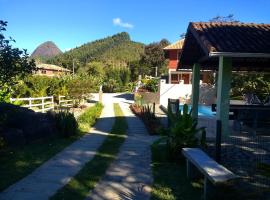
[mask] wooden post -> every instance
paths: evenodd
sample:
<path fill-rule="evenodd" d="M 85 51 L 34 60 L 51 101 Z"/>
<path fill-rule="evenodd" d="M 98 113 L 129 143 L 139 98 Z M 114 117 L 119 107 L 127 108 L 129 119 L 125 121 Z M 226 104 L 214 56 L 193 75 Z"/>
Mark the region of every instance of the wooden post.
<path fill-rule="evenodd" d="M 216 117 L 217 115 L 217 120 L 221 120 L 221 132 L 223 136 L 228 136 L 229 134 L 229 108 L 230 104 L 229 93 L 231 84 L 232 66 L 232 59 L 227 57 L 220 56 L 219 59 L 218 83 L 217 88 L 217 112 Z"/>
<path fill-rule="evenodd" d="M 198 111 L 199 95 L 200 79 L 200 65 L 197 63 L 195 63 L 193 67 L 192 76 L 192 115 L 193 119 L 197 119 L 198 117 Z"/>
<path fill-rule="evenodd" d="M 44 97 L 42 97 L 42 113 L 44 113 Z"/>
<path fill-rule="evenodd" d="M 54 110 L 54 97 L 53 96 L 51 97 L 52 103 L 52 110 Z"/>
<path fill-rule="evenodd" d="M 32 107 L 32 100 L 30 96 L 29 101 L 29 109 L 33 108 Z"/>

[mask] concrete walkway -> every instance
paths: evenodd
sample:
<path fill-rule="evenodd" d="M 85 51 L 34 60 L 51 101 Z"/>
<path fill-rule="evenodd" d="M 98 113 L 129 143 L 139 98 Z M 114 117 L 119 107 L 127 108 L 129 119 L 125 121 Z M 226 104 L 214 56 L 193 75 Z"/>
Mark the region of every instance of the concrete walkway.
<path fill-rule="evenodd" d="M 114 114 L 112 101 L 107 100 L 105 107 L 101 115 L 101 119 L 99 119 L 95 126 L 91 129 L 90 134 L 86 135 L 62 151 L 38 168 L 31 174 L 16 183 L 8 188 L 0 194 L 0 200 L 47 200 L 50 196 L 54 195 L 56 191 L 64 186 L 73 176 L 77 174 L 84 164 L 93 158 L 95 154 L 97 149 L 102 143 L 106 136 L 110 132 L 114 122 Z"/>
<path fill-rule="evenodd" d="M 109 168 L 106 173 L 102 180 L 98 183 L 94 190 L 90 193 L 87 199 L 98 200 L 116 200 L 120 199 L 135 200 L 147 200 L 150 198 L 150 194 L 152 182 L 151 161 L 151 151 L 150 146 L 157 137 L 149 136 L 145 127 L 141 120 L 139 119 L 130 111 L 129 106 L 130 100 L 123 99 L 114 99 L 114 101 L 117 101 L 120 105 L 126 117 L 128 125 L 128 136 L 120 149 L 120 153 L 118 154 L 117 158 Z M 122 96 L 118 96 L 118 98 Z"/>

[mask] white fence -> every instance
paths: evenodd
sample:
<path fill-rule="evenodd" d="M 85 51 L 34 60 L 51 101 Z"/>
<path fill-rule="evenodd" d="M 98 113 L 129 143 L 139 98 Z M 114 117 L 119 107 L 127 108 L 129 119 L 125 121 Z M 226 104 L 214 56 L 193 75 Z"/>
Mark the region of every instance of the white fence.
<path fill-rule="evenodd" d="M 33 110 L 37 112 L 43 112 L 43 113 L 49 110 L 53 110 L 54 108 L 54 101 L 53 96 L 50 96 L 46 97 L 42 97 L 32 98 L 34 97 L 26 98 L 10 98 L 11 103 L 17 101 L 24 101 L 22 102 L 28 101 L 28 104 L 23 105 L 22 107 L 25 107 Z"/>
<path fill-rule="evenodd" d="M 65 107 L 64 108 L 72 107 L 74 104 L 74 100 L 68 99 L 70 100 L 65 99 L 64 100 L 65 96 L 59 96 L 59 107 L 61 108 Z"/>

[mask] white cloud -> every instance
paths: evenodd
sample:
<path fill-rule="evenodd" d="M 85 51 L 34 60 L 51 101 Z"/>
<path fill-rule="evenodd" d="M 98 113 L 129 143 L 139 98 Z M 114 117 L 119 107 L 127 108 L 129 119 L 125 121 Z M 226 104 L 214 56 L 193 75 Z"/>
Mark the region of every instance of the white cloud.
<path fill-rule="evenodd" d="M 113 24 L 116 26 L 120 26 L 126 28 L 133 28 L 134 26 L 135 25 L 125 22 L 122 21 L 121 18 L 114 18 L 113 20 Z"/>

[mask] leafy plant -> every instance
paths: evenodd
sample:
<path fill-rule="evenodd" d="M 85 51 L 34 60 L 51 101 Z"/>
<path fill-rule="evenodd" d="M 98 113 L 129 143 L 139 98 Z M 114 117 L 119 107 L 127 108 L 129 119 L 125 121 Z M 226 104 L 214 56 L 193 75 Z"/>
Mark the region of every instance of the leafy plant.
<path fill-rule="evenodd" d="M 158 90 L 159 79 L 150 79 L 149 81 L 148 79 L 143 87 L 145 89 L 149 91 L 150 92 L 157 92 Z"/>
<path fill-rule="evenodd" d="M 55 112 L 54 117 L 56 124 L 56 126 L 61 136 L 65 137 L 69 137 L 76 134 L 78 129 L 78 124 L 73 114 L 69 112 L 65 111 L 60 111 L 62 112 L 56 113 Z"/>
<path fill-rule="evenodd" d="M 174 114 L 170 108 L 169 106 L 168 111 L 168 117 L 170 121 L 170 127 L 168 132 L 167 133 L 167 142 L 168 152 L 172 159 L 173 158 L 178 158 L 181 154 L 181 149 L 185 147 L 193 147 L 198 146 L 200 142 L 204 145 L 205 145 L 205 129 L 204 127 L 200 128 L 197 128 L 197 120 L 192 118 L 192 110 L 188 111 L 188 106 L 186 103 L 183 107 L 183 112 L 178 112 Z M 203 136 L 201 140 L 198 140 L 199 136 Z"/>
<path fill-rule="evenodd" d="M 142 112 L 141 114 L 143 119 L 148 121 L 155 120 L 156 118 L 155 114 L 152 110 L 152 107 L 149 105 L 144 105 L 142 108 Z"/>
<path fill-rule="evenodd" d="M 15 84 L 19 78 L 21 78 L 35 70 L 36 68 L 34 60 L 29 61 L 29 57 L 26 50 L 21 50 L 17 48 L 13 48 L 11 44 L 11 43 L 16 41 L 10 37 L 6 39 L 2 31 L 6 31 L 7 22 L 5 21 L 0 20 L 0 74 L 0 93 L 4 93 L 1 91 L 7 89 L 2 87 L 5 85 L 11 86 Z M 1 101 L 5 100 L 5 98 L 0 98 Z"/>
<path fill-rule="evenodd" d="M 92 124 L 93 125 L 96 121 L 96 119 L 100 116 L 103 106 L 102 104 L 98 103 L 96 103 L 95 106 L 89 108 L 83 113 L 78 117 L 78 121 L 81 129 L 84 131 L 88 131 L 88 130 Z"/>

